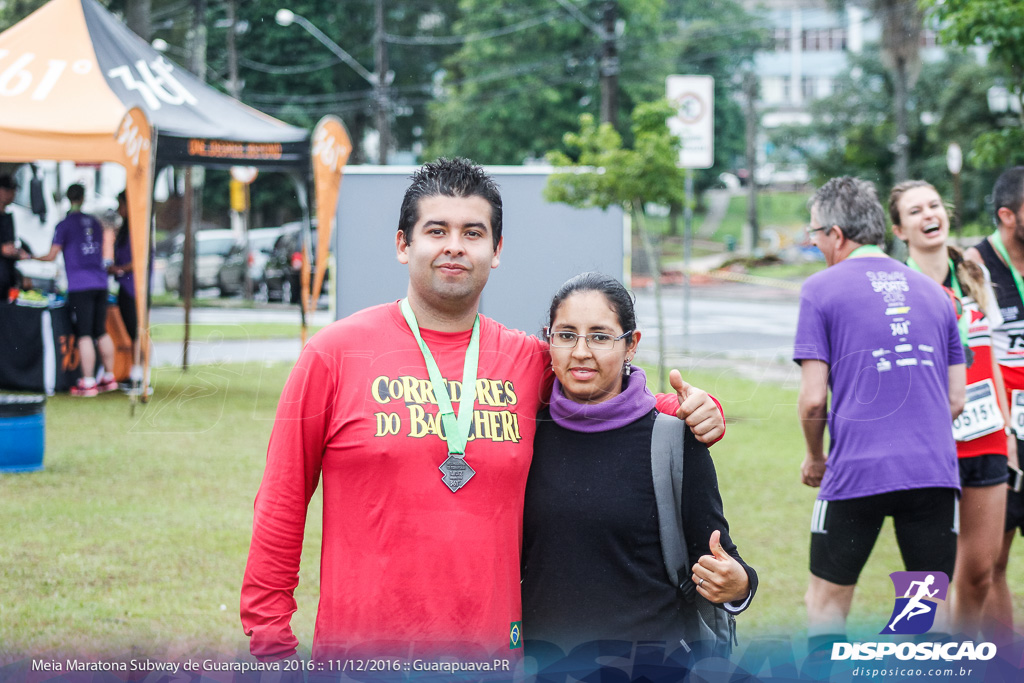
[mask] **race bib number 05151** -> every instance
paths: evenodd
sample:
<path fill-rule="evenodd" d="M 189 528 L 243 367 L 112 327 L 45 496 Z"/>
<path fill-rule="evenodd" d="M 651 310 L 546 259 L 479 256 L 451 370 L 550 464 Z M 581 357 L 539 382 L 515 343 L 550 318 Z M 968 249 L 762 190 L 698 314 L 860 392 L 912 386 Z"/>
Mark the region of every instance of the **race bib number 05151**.
<path fill-rule="evenodd" d="M 991 378 L 968 386 L 966 392 L 966 402 L 962 413 L 953 422 L 953 433 L 956 440 L 962 442 L 973 440 L 1000 430 L 1004 428 L 1004 421 L 996 397 L 994 385 Z"/>

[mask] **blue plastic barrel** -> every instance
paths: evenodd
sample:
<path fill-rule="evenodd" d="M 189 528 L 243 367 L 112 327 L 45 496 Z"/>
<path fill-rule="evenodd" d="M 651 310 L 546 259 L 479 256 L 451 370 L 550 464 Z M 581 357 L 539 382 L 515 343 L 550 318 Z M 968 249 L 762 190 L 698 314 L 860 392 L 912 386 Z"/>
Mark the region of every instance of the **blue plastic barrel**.
<path fill-rule="evenodd" d="M 11 472 L 30 472 L 42 470 L 45 445 L 45 396 L 36 394 L 0 394 L 0 473 Z"/>

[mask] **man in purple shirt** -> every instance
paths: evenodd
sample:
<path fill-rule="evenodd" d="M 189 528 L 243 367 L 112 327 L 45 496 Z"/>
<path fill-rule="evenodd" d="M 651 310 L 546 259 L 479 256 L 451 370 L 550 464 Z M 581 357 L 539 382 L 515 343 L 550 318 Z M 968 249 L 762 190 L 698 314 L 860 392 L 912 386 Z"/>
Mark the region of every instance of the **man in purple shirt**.
<path fill-rule="evenodd" d="M 82 184 L 72 184 L 67 191 L 67 197 L 72 207 L 66 218 L 56 226 L 51 251 L 37 260 L 52 261 L 63 252 L 68 284 L 68 304 L 71 311 L 73 325 L 77 336 L 83 376 L 71 391 L 72 396 L 93 397 L 100 393 L 117 389 L 117 383 L 112 372 L 115 352 L 113 343 L 106 330 L 108 274 L 103 261 L 103 226 L 96 218 L 81 211 L 85 193 Z M 105 372 L 102 377 L 96 375 L 96 352 L 98 348 Z"/>
<path fill-rule="evenodd" d="M 829 181 L 812 197 L 809 236 L 824 255 L 828 268 L 807 279 L 802 288 L 794 360 L 801 365 L 799 413 L 807 449 L 801 471 L 803 484 L 821 489 L 812 514 L 809 588 L 806 595 L 811 649 L 844 638 L 846 623 L 856 584 L 886 516 L 893 516 L 897 540 L 907 570 L 953 572 L 957 539 L 958 466 L 950 421 L 964 408 L 965 368 L 955 313 L 949 297 L 937 283 L 890 258 L 879 247 L 885 236 L 885 216 L 872 183 L 843 176 Z M 823 447 L 826 418 L 830 435 L 828 456 Z"/>

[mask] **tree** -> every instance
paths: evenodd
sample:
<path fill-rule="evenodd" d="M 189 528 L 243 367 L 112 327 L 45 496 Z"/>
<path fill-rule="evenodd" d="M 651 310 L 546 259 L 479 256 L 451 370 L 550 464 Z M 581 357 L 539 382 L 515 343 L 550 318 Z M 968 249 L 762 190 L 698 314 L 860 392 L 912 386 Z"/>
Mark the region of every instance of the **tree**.
<path fill-rule="evenodd" d="M 894 129 L 891 134 L 889 145 L 893 152 L 893 165 L 892 174 L 897 182 L 908 177 L 911 156 L 910 141 L 909 95 L 918 77 L 921 65 L 920 44 L 923 31 L 923 16 L 917 0 L 832 0 L 832 5 L 839 10 L 847 4 L 864 5 L 870 9 L 882 27 L 881 48 L 882 63 L 889 72 L 893 91 Z"/>
<path fill-rule="evenodd" d="M 878 50 L 869 50 L 851 59 L 849 72 L 837 80 L 833 94 L 811 104 L 812 122 L 809 126 L 794 126 L 778 129 L 771 139 L 775 145 L 796 150 L 806 159 L 814 181 L 819 183 L 838 175 L 854 175 L 874 181 L 882 192 L 894 184 L 895 151 L 887 144 L 895 130 L 892 73 L 883 66 Z M 950 51 L 943 60 L 923 65 L 918 81 L 908 93 L 908 176 L 928 180 L 946 196 L 952 198 L 952 186 L 945 159 L 947 145 L 954 140 L 967 152 L 976 149 L 980 138 L 998 126 L 997 117 L 987 109 L 986 91 L 993 82 L 993 72 L 966 55 Z M 965 220 L 974 220 L 985 211 L 983 200 L 994 179 L 989 171 L 979 168 L 969 154 L 963 173 L 965 203 L 960 209 Z"/>
<path fill-rule="evenodd" d="M 151 14 L 152 8 L 152 0 L 133 0 L 130 2 L 126 2 L 125 12 L 126 23 L 130 29 L 145 40 L 149 40 L 152 34 Z"/>
<path fill-rule="evenodd" d="M 943 39 L 966 48 L 972 46 L 985 46 L 989 48 L 988 61 L 999 69 L 1017 103 L 1018 125 L 986 133 L 979 138 L 972 156 L 978 164 L 991 168 L 1000 167 L 1010 163 L 1024 163 L 1024 101 L 1024 4 L 1007 0 L 922 0 L 922 4 L 929 9 L 941 27 L 940 34 Z"/>
<path fill-rule="evenodd" d="M 921 63 L 919 48 L 923 31 L 923 17 L 916 0 L 874 0 L 872 4 L 876 17 L 882 24 L 882 62 L 891 73 L 893 88 L 893 107 L 895 116 L 894 163 L 893 173 L 895 182 L 899 182 L 908 178 L 910 158 L 909 94 L 919 75 Z"/>
<path fill-rule="evenodd" d="M 606 2 L 570 0 L 531 0 L 513 3 L 496 0 L 465 0 L 458 31 L 477 37 L 467 41 L 445 64 L 439 100 L 431 107 L 431 143 L 426 155 L 464 155 L 484 163 L 517 164 L 542 157 L 546 151 L 563 147 L 563 134 L 576 127 L 580 113 L 598 114 L 600 98 L 599 61 L 603 39 L 568 11 L 558 9 L 570 3 L 592 23 L 598 22 Z M 637 103 L 665 97 L 665 76 L 675 73 L 711 74 L 716 80 L 716 168 L 697 176 L 697 186 L 710 183 L 721 171 L 731 168 L 743 151 L 743 116 L 732 95 L 739 85 L 732 77 L 760 44 L 763 31 L 738 1 L 726 0 L 710 4 L 703 0 L 618 0 L 617 13 L 625 25 L 617 40 L 619 67 L 619 113 L 630 112 Z M 617 129 L 628 145 L 632 134 L 625 124 Z"/>
<path fill-rule="evenodd" d="M 661 391 L 664 384 L 665 331 L 660 282 L 660 259 L 646 228 L 645 207 L 648 203 L 667 205 L 682 204 L 684 171 L 677 167 L 680 141 L 668 131 L 667 120 L 675 111 L 666 100 L 639 104 L 632 113 L 633 148 L 625 148 L 620 134 L 609 123 L 597 124 L 592 114 L 580 115 L 579 131 L 565 134 L 563 143 L 572 156 L 560 150 L 552 150 L 546 158 L 556 167 L 569 170 L 551 174 L 545 192 L 545 199 L 578 207 L 607 207 L 613 204 L 621 205 L 629 212 L 641 238 L 653 278 L 659 335 L 658 354 L 658 386 Z"/>
<path fill-rule="evenodd" d="M 239 28 L 236 38 L 242 102 L 295 125 L 309 129 L 325 114 L 338 115 L 344 122 L 355 145 L 351 163 L 375 161 L 364 145 L 368 131 L 376 129 L 374 87 L 300 26 L 279 26 L 274 15 L 283 4 L 278 0 L 253 0 L 236 3 Z M 427 102 L 432 92 L 432 79 L 442 60 L 456 48 L 436 38 L 451 35 L 458 0 L 413 0 L 385 4 L 384 27 L 388 44 L 388 65 L 394 76 L 388 91 L 391 136 L 398 149 L 416 149 L 427 123 Z M 375 0 L 354 0 L 340 4 L 331 0 L 290 0 L 287 4 L 292 11 L 308 19 L 370 72 L 374 70 Z M 252 194 L 254 224 L 275 224 L 295 217 L 296 205 L 291 182 L 260 182 Z M 226 4 L 212 3 L 206 25 L 210 26 L 209 64 L 211 84 L 227 91 L 230 69 Z M 226 179 L 215 182 L 207 196 L 214 211 L 226 216 Z"/>
<path fill-rule="evenodd" d="M 5 30 L 18 22 L 43 5 L 48 0 L 8 0 L 5 2 L 0 3 L 0 31 Z"/>
<path fill-rule="evenodd" d="M 647 46 L 636 63 L 623 64 L 624 73 L 629 75 L 627 88 L 632 102 L 650 101 L 664 96 L 664 77 L 670 74 L 696 74 L 712 76 L 715 80 L 714 99 L 714 167 L 693 172 L 697 196 L 715 183 L 722 171 L 734 171 L 745 165 L 745 117 L 741 103 L 743 75 L 752 69 L 754 52 L 767 44 L 768 35 L 767 24 L 760 16 L 745 9 L 743 4 L 730 0 L 708 3 L 704 0 L 670 0 L 658 25 L 659 33 L 655 39 L 670 58 L 668 71 L 661 72 L 665 67 L 650 59 Z M 644 71 L 658 73 L 656 80 L 642 77 Z"/>
<path fill-rule="evenodd" d="M 467 156 L 480 163 L 518 164 L 529 158 L 537 159 L 559 144 L 563 133 L 573 127 L 580 113 L 598 110 L 596 61 L 599 46 L 596 37 L 584 26 L 547 0 L 527 0 L 513 4 L 491 0 L 464 0 L 462 17 L 455 27 L 460 34 L 478 37 L 467 41 L 447 61 L 440 77 L 441 99 L 430 106 L 430 140 L 426 156 L 454 155 Z"/>

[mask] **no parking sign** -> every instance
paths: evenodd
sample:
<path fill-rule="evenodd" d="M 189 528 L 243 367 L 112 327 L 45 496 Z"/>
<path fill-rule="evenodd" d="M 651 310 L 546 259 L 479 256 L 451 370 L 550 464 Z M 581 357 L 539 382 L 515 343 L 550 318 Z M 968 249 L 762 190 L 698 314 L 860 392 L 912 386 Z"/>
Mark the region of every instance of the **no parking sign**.
<path fill-rule="evenodd" d="M 714 79 L 709 76 L 694 76 L 672 75 L 666 78 L 666 97 L 676 108 L 677 114 L 668 120 L 669 130 L 679 137 L 682 143 L 679 166 L 683 168 L 698 169 L 710 168 L 714 163 Z"/>

